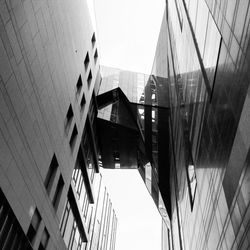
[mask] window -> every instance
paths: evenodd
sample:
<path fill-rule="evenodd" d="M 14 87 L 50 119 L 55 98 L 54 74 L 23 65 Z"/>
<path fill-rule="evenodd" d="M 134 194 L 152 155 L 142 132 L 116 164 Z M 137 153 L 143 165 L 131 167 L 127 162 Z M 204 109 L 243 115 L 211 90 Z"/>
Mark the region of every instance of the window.
<path fill-rule="evenodd" d="M 4 194 L 0 187 L 0 249 L 14 249 L 12 250 L 21 249 L 32 250 L 32 248 L 25 234 L 11 208 Z"/>
<path fill-rule="evenodd" d="M 80 104 L 81 109 L 83 109 L 86 103 L 86 101 L 85 94 L 83 93 Z"/>
<path fill-rule="evenodd" d="M 64 183 L 62 176 L 63 175 L 60 175 L 59 180 L 57 184 L 56 190 L 54 196 L 52 203 L 55 209 L 56 210 L 57 210 L 60 200 L 63 189 Z"/>
<path fill-rule="evenodd" d="M 94 93 L 93 93 L 89 108 L 89 115 L 92 125 L 94 122 L 95 118 L 97 115 L 97 110 L 95 104 L 95 97 Z"/>
<path fill-rule="evenodd" d="M 84 200 L 82 208 L 83 214 L 83 216 L 86 222 L 88 211 L 89 205 L 89 201 L 87 193 L 85 193 Z"/>
<path fill-rule="evenodd" d="M 90 69 L 90 71 L 87 79 L 88 87 L 90 87 L 92 80 L 92 73 Z"/>
<path fill-rule="evenodd" d="M 34 240 L 39 227 L 41 221 L 41 217 L 39 212 L 36 208 L 32 217 L 31 223 L 28 230 L 27 235 L 28 240 L 29 240 L 32 245 L 34 244 Z"/>
<path fill-rule="evenodd" d="M 82 85 L 82 80 L 81 75 L 80 75 L 77 82 L 76 86 L 77 90 L 77 93 L 80 93 L 81 89 L 83 84 Z M 72 112 L 73 114 L 73 111 Z"/>
<path fill-rule="evenodd" d="M 84 60 L 85 71 L 88 69 L 89 61 L 90 63 L 88 51 L 87 53 Z"/>
<path fill-rule="evenodd" d="M 92 45 L 93 48 L 95 46 L 96 40 L 95 33 L 93 33 L 91 41 Z"/>
<path fill-rule="evenodd" d="M 78 134 L 78 130 L 77 129 L 76 124 L 75 124 L 73 129 L 69 143 L 72 150 L 73 150 L 76 140 Z"/>
<path fill-rule="evenodd" d="M 120 169 L 120 163 L 115 163 L 115 169 Z"/>
<path fill-rule="evenodd" d="M 91 182 L 93 182 L 95 171 L 95 164 L 94 157 L 95 157 L 93 152 L 92 139 L 90 135 L 90 130 L 89 126 L 86 126 L 86 130 L 84 131 L 83 138 L 83 143 L 84 155 L 86 159 L 88 175 L 89 175 Z"/>
<path fill-rule="evenodd" d="M 68 132 L 73 119 L 74 114 L 73 113 L 72 105 L 70 104 L 66 115 L 65 126 L 65 130 L 67 134 Z"/>
<path fill-rule="evenodd" d="M 48 232 L 46 228 L 46 226 L 41 237 L 41 240 L 38 250 L 44 250 L 46 249 L 48 244 L 49 238 L 50 237 Z"/>
<path fill-rule="evenodd" d="M 60 224 L 60 229 L 62 236 L 64 236 L 67 222 L 68 221 L 69 213 L 71 208 L 70 207 L 69 201 L 67 200 L 64 211 L 62 218 L 61 225 Z"/>
<path fill-rule="evenodd" d="M 74 220 L 72 229 L 71 230 L 70 238 L 69 242 L 68 249 L 71 249 L 69 250 L 73 249 L 73 245 L 75 236 L 76 230 L 77 225 L 75 220 Z"/>
<path fill-rule="evenodd" d="M 98 57 L 98 53 L 96 48 L 94 55 L 94 60 L 96 64 Z"/>
<path fill-rule="evenodd" d="M 55 154 L 54 154 L 50 164 L 48 172 L 46 177 L 45 180 L 44 184 L 48 194 L 49 196 L 52 187 L 53 185 L 54 179 L 58 168 L 58 164 L 59 165 L 56 157 Z"/>
<path fill-rule="evenodd" d="M 70 105 L 67 112 L 66 117 L 68 123 L 70 123 L 73 117 L 73 110 L 71 104 Z"/>
<path fill-rule="evenodd" d="M 83 240 L 79 232 L 79 226 L 78 222 L 75 218 L 74 209 L 73 210 L 70 203 L 67 199 L 63 214 L 60 227 L 61 234 L 68 249 L 76 249 L 77 245 L 78 246 L 83 246 Z M 82 248 L 77 248 L 77 249 L 81 249 Z"/>

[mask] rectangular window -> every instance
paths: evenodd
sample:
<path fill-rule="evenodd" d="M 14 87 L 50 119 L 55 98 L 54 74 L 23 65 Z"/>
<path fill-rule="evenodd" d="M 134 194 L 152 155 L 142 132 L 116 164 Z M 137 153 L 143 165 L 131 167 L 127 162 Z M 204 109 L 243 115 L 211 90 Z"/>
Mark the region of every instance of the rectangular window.
<path fill-rule="evenodd" d="M 71 228 L 70 238 L 69 242 L 68 249 L 71 250 L 73 249 L 73 245 L 76 231 L 77 225 L 75 220 L 74 219 L 72 230 Z"/>
<path fill-rule="evenodd" d="M 87 53 L 84 60 L 85 71 L 87 71 L 90 60 L 89 58 L 89 54 L 87 51 Z"/>
<path fill-rule="evenodd" d="M 92 73 L 90 69 L 90 71 L 87 79 L 88 87 L 90 87 L 92 80 Z"/>
<path fill-rule="evenodd" d="M 94 55 L 94 60 L 96 64 L 98 57 L 98 53 L 96 48 Z"/>
<path fill-rule="evenodd" d="M 83 93 L 80 104 L 81 109 L 82 111 L 84 107 L 86 103 L 86 101 L 85 94 Z"/>
<path fill-rule="evenodd" d="M 93 33 L 91 41 L 92 45 L 93 49 L 94 48 L 96 41 L 95 33 Z"/>
<path fill-rule="evenodd" d="M 60 200 L 64 185 L 64 181 L 63 180 L 62 175 L 60 175 L 59 180 L 57 184 L 56 190 L 54 196 L 52 203 L 55 209 L 56 210 L 57 210 Z"/>
<path fill-rule="evenodd" d="M 41 240 L 38 250 L 46 250 L 48 243 L 50 237 L 48 232 L 46 228 L 46 226 L 41 237 Z"/>
<path fill-rule="evenodd" d="M 68 219 L 71 207 L 70 209 L 70 206 L 69 201 L 67 200 L 64 211 L 62 218 L 61 224 L 60 226 L 60 230 L 63 237 L 65 233 L 66 226 Z"/>
<path fill-rule="evenodd" d="M 83 213 L 83 216 L 85 219 L 86 222 L 88 212 L 89 204 L 89 200 L 86 192 L 85 194 L 84 201 L 82 209 Z"/>
<path fill-rule="evenodd" d="M 39 227 L 40 226 L 41 218 L 39 211 L 36 208 L 32 217 L 31 223 L 28 230 L 27 235 L 28 240 L 29 240 L 32 245 L 34 244 L 34 240 Z"/>
<path fill-rule="evenodd" d="M 65 129 L 67 135 L 72 122 L 74 114 L 73 112 L 72 105 L 70 104 L 66 115 L 65 124 Z"/>
<path fill-rule="evenodd" d="M 32 250 L 32 248 L 27 237 L 26 236 L 10 206 L 4 194 L 0 187 L 0 249 L 14 249 L 12 250 L 21 249 Z"/>
<path fill-rule="evenodd" d="M 80 93 L 82 86 L 83 86 L 82 81 L 81 75 L 80 75 L 77 82 L 76 86 L 77 90 L 77 93 Z M 72 110 L 72 112 L 73 112 L 73 111 Z"/>
<path fill-rule="evenodd" d="M 78 245 L 82 246 L 83 239 L 82 238 L 80 233 L 79 232 L 79 228 L 78 219 L 77 221 L 74 213 L 74 209 L 72 209 L 72 203 L 71 205 L 68 199 L 66 202 L 66 203 L 63 214 L 60 227 L 60 231 L 66 245 L 68 249 L 78 249 L 77 246 Z"/>
<path fill-rule="evenodd" d="M 78 132 L 76 125 L 77 124 L 75 124 L 73 129 L 69 143 L 72 150 L 74 149 L 74 146 L 77 138 Z"/>
<path fill-rule="evenodd" d="M 70 123 L 73 118 L 73 114 L 74 116 L 72 106 L 70 103 L 66 116 L 67 123 Z"/>
<path fill-rule="evenodd" d="M 49 168 L 44 184 L 48 194 L 49 196 L 52 186 L 53 186 L 54 178 L 55 178 L 58 167 L 58 165 L 59 165 L 56 157 L 55 154 L 54 154 L 51 162 Z"/>

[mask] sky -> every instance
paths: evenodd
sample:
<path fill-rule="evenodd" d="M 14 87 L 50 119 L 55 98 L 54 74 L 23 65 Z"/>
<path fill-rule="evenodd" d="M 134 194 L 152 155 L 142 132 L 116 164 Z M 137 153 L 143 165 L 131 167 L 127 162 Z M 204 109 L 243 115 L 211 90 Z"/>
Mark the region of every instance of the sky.
<path fill-rule="evenodd" d="M 96 21 L 97 35 L 97 39 L 99 46 L 100 61 L 102 65 L 149 74 L 151 73 L 152 66 L 159 33 L 165 5 L 165 0 L 92 0 L 94 4 Z"/>
<path fill-rule="evenodd" d="M 103 65 L 147 74 L 151 73 L 152 66 L 164 10 L 165 0 L 87 0 L 89 5 L 91 14 L 95 27 L 100 60 L 100 64 Z M 118 218 L 118 223 L 116 245 L 116 250 L 161 250 L 161 218 L 156 207 L 143 182 L 137 170 L 119 170 L 103 170 L 102 174 Z"/>
<path fill-rule="evenodd" d="M 149 194 L 141 177 L 138 170 L 118 170 L 120 169 L 112 170 L 101 170 L 103 179 L 111 198 L 112 203 L 118 219 L 118 223 L 116 239 L 116 250 L 161 250 L 161 217 L 152 198 Z"/>

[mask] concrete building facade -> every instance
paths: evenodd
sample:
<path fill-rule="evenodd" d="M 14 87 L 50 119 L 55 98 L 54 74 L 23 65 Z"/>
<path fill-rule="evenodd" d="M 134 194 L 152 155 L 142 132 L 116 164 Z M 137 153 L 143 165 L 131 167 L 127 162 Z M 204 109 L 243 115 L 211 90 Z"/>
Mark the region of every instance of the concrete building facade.
<path fill-rule="evenodd" d="M 96 36 L 93 30 L 86 1 L 54 1 L 26 0 L 24 1 L 1 1 L 0 8 L 0 163 L 0 249 L 114 249 L 117 220 L 109 197 L 99 177 L 98 148 L 95 133 L 95 119 L 97 112 L 94 87 L 98 88 L 100 82 L 99 63 Z M 94 230 L 99 222 L 101 233 L 95 236 Z M 105 216 L 98 214 L 105 210 Z M 103 229 L 107 239 L 103 239 Z"/>

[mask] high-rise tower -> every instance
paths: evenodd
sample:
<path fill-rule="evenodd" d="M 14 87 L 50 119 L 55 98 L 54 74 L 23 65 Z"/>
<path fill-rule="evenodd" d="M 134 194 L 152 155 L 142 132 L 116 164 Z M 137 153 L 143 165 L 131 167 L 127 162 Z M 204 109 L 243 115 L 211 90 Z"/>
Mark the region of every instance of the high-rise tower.
<path fill-rule="evenodd" d="M 99 62 L 96 37 L 91 24 L 86 1 L 78 1 L 62 0 L 58 1 L 30 0 L 22 1 L 1 1 L 0 6 L 0 163 L 0 249 L 61 249 L 114 249 L 117 220 L 108 193 L 103 184 L 99 175 L 98 151 L 99 151 L 95 130 L 96 115 L 95 90 L 100 84 Z"/>

